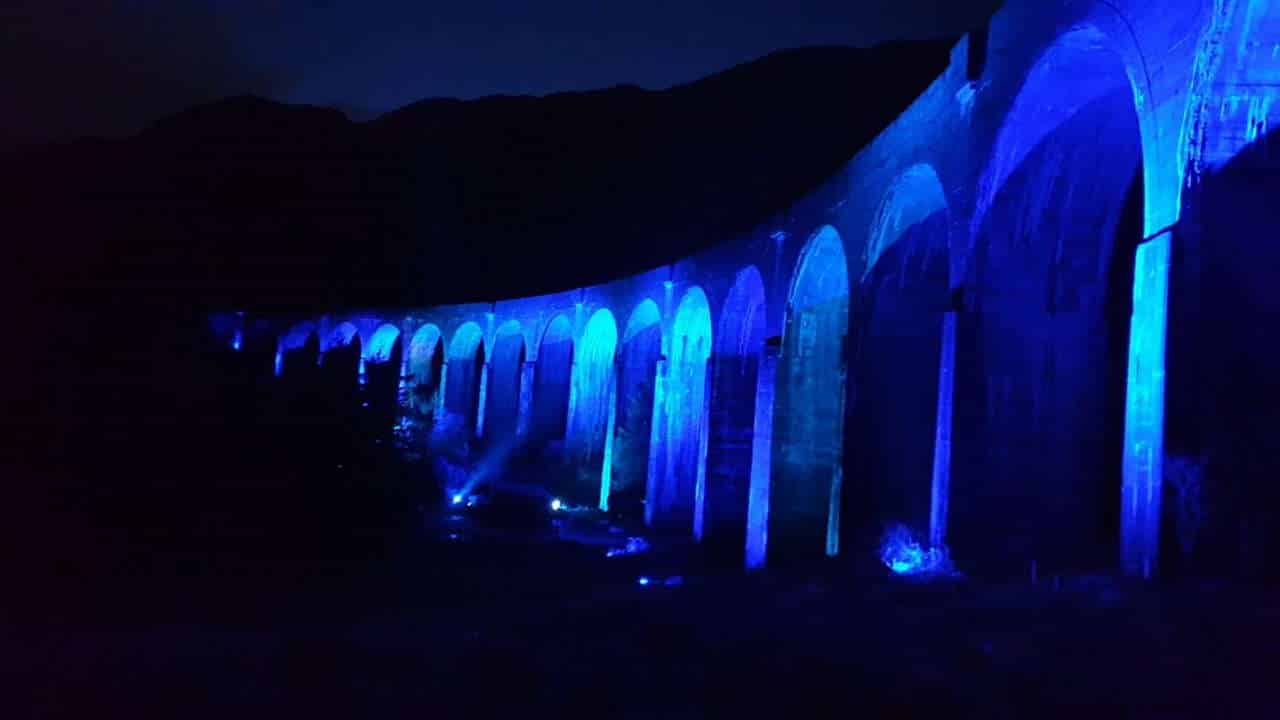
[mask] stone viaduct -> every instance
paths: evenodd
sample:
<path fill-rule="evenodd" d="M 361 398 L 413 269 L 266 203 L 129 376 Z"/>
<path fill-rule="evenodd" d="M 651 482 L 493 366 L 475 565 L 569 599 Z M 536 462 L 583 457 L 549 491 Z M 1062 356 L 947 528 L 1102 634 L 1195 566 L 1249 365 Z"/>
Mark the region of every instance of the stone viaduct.
<path fill-rule="evenodd" d="M 605 284 L 491 303 L 337 314 L 273 324 L 277 375 L 320 364 L 360 378 L 364 392 L 415 410 L 466 444 L 477 475 L 494 448 L 538 441 L 558 447 L 572 469 L 548 492 L 571 502 L 631 513 L 651 525 L 730 545 L 752 567 L 786 553 L 819 557 L 869 548 L 887 523 L 906 523 L 934 543 L 947 543 L 961 567 L 1119 568 L 1149 578 L 1176 544 L 1167 537 L 1210 533 L 1169 486 L 1166 464 L 1220 450 L 1215 429 L 1243 423 L 1199 378 L 1231 367 L 1204 365 L 1202 344 L 1243 345 L 1232 330 L 1201 321 L 1223 287 L 1253 284 L 1256 320 L 1277 303 L 1261 272 L 1277 268 L 1274 251 L 1242 243 L 1237 218 L 1272 218 L 1268 204 L 1215 190 L 1245 161 L 1256 183 L 1274 163 L 1265 152 L 1280 60 L 1280 9 L 1265 0 L 1014 0 L 954 47 L 950 66 L 911 107 L 821 187 L 745 237 L 726 237 L 710 251 Z M 226 324 L 227 342 L 240 346 L 248 324 Z M 1271 406 L 1279 393 L 1269 386 L 1256 391 Z"/>

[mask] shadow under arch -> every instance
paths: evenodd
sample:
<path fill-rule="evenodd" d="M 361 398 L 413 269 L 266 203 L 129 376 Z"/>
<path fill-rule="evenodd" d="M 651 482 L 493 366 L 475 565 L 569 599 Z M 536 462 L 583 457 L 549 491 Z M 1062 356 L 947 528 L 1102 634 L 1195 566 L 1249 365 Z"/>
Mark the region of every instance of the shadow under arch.
<path fill-rule="evenodd" d="M 609 506 L 614 511 L 633 518 L 645 517 L 647 489 L 651 478 L 651 460 L 654 443 L 657 377 L 659 362 L 662 356 L 662 317 L 656 301 L 646 298 L 631 311 L 625 326 L 618 353 L 618 396 Z"/>
<path fill-rule="evenodd" d="M 981 186 L 965 270 L 966 304 L 957 328 L 956 424 L 951 493 L 951 542 L 961 565 L 979 574 L 1024 574 L 1034 561 L 1045 573 L 1114 568 L 1119 557 L 1121 486 L 1129 336 L 1135 252 L 1143 234 L 1142 133 L 1127 65 L 1100 31 L 1084 26 L 1065 33 L 1032 65 L 999 132 Z"/>
<path fill-rule="evenodd" d="M 709 548 L 716 556 L 741 561 L 746 537 L 749 487 L 753 454 L 757 390 L 760 365 L 766 334 L 766 299 L 763 279 L 756 266 L 750 265 L 738 271 L 721 311 L 715 341 L 707 462 L 703 533 Z"/>
<path fill-rule="evenodd" d="M 934 518 L 936 500 L 945 508 L 945 460 L 935 449 L 940 430 L 949 430 L 949 417 L 940 417 L 940 363 L 949 299 L 951 209 L 934 168 L 921 163 L 905 170 L 887 189 L 869 236 L 868 261 L 852 314 L 857 341 L 852 373 L 857 398 L 846 441 L 852 450 L 854 474 L 847 481 L 844 504 L 849 526 L 859 528 L 858 547 L 875 547 L 876 536 L 890 525 L 905 524 L 919 537 L 941 538 L 942 517 Z"/>
<path fill-rule="evenodd" d="M 767 552 L 771 562 L 780 557 L 812 558 L 839 553 L 840 501 L 844 456 L 845 373 L 850 291 L 848 264 L 843 242 L 837 231 L 829 225 L 816 230 L 803 249 L 790 286 L 775 397 Z"/>

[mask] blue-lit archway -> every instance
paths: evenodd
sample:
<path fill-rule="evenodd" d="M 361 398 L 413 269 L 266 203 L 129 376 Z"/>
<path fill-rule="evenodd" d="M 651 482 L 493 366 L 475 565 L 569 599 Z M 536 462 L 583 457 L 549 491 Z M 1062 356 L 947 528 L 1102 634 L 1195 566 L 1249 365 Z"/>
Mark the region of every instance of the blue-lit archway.
<path fill-rule="evenodd" d="M 325 356 L 321 364 L 328 364 L 329 354 L 335 350 L 348 349 L 352 348 L 359 349 L 361 340 L 357 327 L 349 322 L 342 322 L 331 329 L 322 343 L 322 351 Z"/>
<path fill-rule="evenodd" d="M 531 432 L 531 439 L 539 443 L 559 442 L 564 439 L 567 427 L 571 372 L 574 355 L 573 331 L 572 324 L 566 315 L 556 315 L 547 326 L 539 343 L 534 375 L 533 406 Z"/>
<path fill-rule="evenodd" d="M 445 358 L 444 348 L 439 328 L 432 324 L 425 324 L 415 332 L 410 342 L 408 364 L 406 377 L 409 390 L 409 404 L 423 414 L 433 414 L 437 402 L 438 392 L 442 381 Z"/>
<path fill-rule="evenodd" d="M 657 303 L 647 298 L 632 310 L 626 324 L 618 355 L 618 396 L 610 496 L 610 509 L 632 517 L 644 515 L 646 494 L 651 470 L 655 470 L 652 455 L 658 365 L 662 354 L 662 317 Z"/>
<path fill-rule="evenodd" d="M 596 504 L 607 510 L 611 484 L 613 426 L 616 421 L 616 388 L 615 357 L 618 335 L 615 319 L 609 309 L 599 309 L 592 314 L 584 329 L 573 367 L 572 408 L 568 435 L 577 477 L 572 500 L 582 504 Z"/>
<path fill-rule="evenodd" d="M 683 296 L 674 316 L 665 387 L 666 467 L 657 496 L 656 517 L 661 524 L 682 528 L 692 527 L 695 537 L 701 538 L 705 495 L 706 432 L 708 428 L 707 374 L 712 342 L 711 315 L 706 295 L 700 287 L 692 287 Z"/>
<path fill-rule="evenodd" d="M 768 515 L 768 551 L 771 556 L 796 553 L 804 556 L 835 555 L 839 548 L 839 513 L 843 468 L 846 356 L 850 290 L 848 266 L 842 239 L 833 227 L 825 226 L 814 233 L 803 250 L 791 284 L 776 388 L 772 460 L 773 466 Z"/>
<path fill-rule="evenodd" d="M 966 419 L 956 427 L 955 479 L 952 484 L 952 541 L 971 569 L 1024 573 L 1031 562 L 1060 571 L 1114 567 L 1119 549 L 1125 391 L 1135 250 L 1143 234 L 1142 137 L 1128 68 L 1102 33 L 1087 27 L 1068 32 L 1047 48 L 1028 73 L 999 132 L 980 189 L 964 283 L 972 298 L 958 325 L 956 415 Z"/>
<path fill-rule="evenodd" d="M 765 290 L 760 271 L 753 264 L 739 271 L 721 312 L 715 339 L 715 355 L 706 476 L 706 497 L 703 516 L 703 534 L 710 544 L 740 559 L 746 534 L 749 481 L 751 476 L 755 414 L 760 361 L 766 335 Z"/>
<path fill-rule="evenodd" d="M 327 334 L 321 336 L 321 349 L 319 379 L 321 384 L 318 401 L 321 405 L 323 414 L 333 417 L 346 417 L 359 406 L 360 372 L 362 365 L 362 341 L 355 324 L 344 322 L 330 329 Z"/>
<path fill-rule="evenodd" d="M 275 375 L 293 378 L 303 374 L 308 374 L 319 365 L 321 344 L 318 331 L 314 323 L 306 322 L 294 326 L 278 340 L 275 362 Z"/>
<path fill-rule="evenodd" d="M 344 322 L 332 329 L 322 344 L 321 364 L 326 384 L 334 390 L 341 402 L 354 399 L 354 392 L 359 382 L 362 365 L 362 344 L 358 330 L 352 323 Z"/>
<path fill-rule="evenodd" d="M 460 441 L 467 442 L 473 439 L 478 429 L 483 400 L 482 394 L 486 357 L 483 332 L 479 325 L 473 322 L 468 322 L 459 327 L 449 345 L 445 385 L 445 402 L 446 418 L 437 422 L 444 422 Z"/>
<path fill-rule="evenodd" d="M 853 371 L 857 402 L 852 414 L 850 440 L 855 471 L 846 486 L 847 524 L 855 524 L 868 532 L 858 540 L 869 545 L 886 528 L 903 523 L 919 537 L 943 541 L 949 464 L 950 394 L 939 395 L 942 365 L 944 326 L 955 321 L 949 314 L 949 236 L 951 217 L 942 184 L 931 165 L 915 165 L 903 172 L 887 189 L 869 233 L 867 263 L 853 313 L 858 342 Z"/>
<path fill-rule="evenodd" d="M 366 381 L 366 401 L 372 417 L 383 427 L 390 427 L 394 420 L 399 404 L 399 399 L 402 363 L 402 342 L 399 328 L 391 324 L 383 324 L 375 330 L 364 351 L 363 364 Z"/>
<path fill-rule="evenodd" d="M 485 437 L 501 442 L 512 440 L 516 434 L 519 418 L 522 369 L 526 359 L 526 347 L 520 324 L 516 320 L 505 323 L 496 331 L 490 363 L 489 385 L 485 418 Z"/>

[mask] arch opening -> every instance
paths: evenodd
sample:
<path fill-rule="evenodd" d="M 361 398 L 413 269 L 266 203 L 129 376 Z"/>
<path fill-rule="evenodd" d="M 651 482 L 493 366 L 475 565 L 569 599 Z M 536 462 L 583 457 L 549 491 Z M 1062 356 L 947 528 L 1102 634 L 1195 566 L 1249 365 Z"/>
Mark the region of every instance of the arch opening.
<path fill-rule="evenodd" d="M 321 362 L 323 382 L 329 396 L 335 404 L 335 412 L 344 413 L 353 409 L 357 404 L 357 399 L 362 361 L 362 343 L 357 329 L 352 323 L 344 322 L 333 329 L 324 344 L 324 350 Z"/>
<path fill-rule="evenodd" d="M 1120 512 L 1126 383 L 1135 251 L 1143 236 L 1142 137 L 1131 83 L 1124 61 L 1096 29 L 1082 28 L 1067 33 L 1045 51 L 1029 72 L 1000 130 L 983 184 L 965 283 L 972 297 L 958 327 L 956 413 L 966 419 L 956 427 L 952 544 L 974 571 L 1002 574 L 1024 572 L 1032 560 L 1047 571 L 1092 571 L 1115 566 L 1120 546 Z"/>
<path fill-rule="evenodd" d="M 709 303 L 703 290 L 695 286 L 686 291 L 674 315 L 665 387 L 666 419 L 665 447 L 666 453 L 663 480 L 656 496 L 655 519 L 659 525 L 676 528 L 691 528 L 695 537 L 700 539 L 703 531 L 706 484 L 705 466 L 708 417 L 707 384 L 708 364 L 712 348 L 712 330 Z"/>
<path fill-rule="evenodd" d="M 945 518 L 947 457 L 938 457 L 936 443 L 945 442 L 951 419 L 939 415 L 940 364 L 946 315 L 950 309 L 949 210 L 942 186 L 932 166 L 916 165 L 903 172 L 887 189 L 869 237 L 868 261 L 853 312 L 858 351 L 852 369 L 857 404 L 850 422 L 848 442 L 854 458 L 846 504 L 850 524 L 865 529 L 868 535 L 858 537 L 859 545 L 874 546 L 875 537 L 894 526 L 907 525 L 915 537 L 942 543 Z"/>
<path fill-rule="evenodd" d="M 277 341 L 276 374 L 288 378 L 294 378 L 310 375 L 319 364 L 321 345 L 319 333 L 312 323 L 303 323 L 292 328 Z"/>
<path fill-rule="evenodd" d="M 533 416 L 531 427 L 531 440 L 543 445 L 557 445 L 563 442 L 567 429 L 568 411 L 572 364 L 574 357 L 573 325 L 565 314 L 556 316 L 548 325 L 539 344 L 534 373 Z"/>
<path fill-rule="evenodd" d="M 738 272 L 723 307 L 715 340 L 715 358 L 707 465 L 707 499 L 704 511 L 704 536 L 716 550 L 722 550 L 726 557 L 740 558 L 746 537 L 749 483 L 751 476 L 759 368 L 766 334 L 765 291 L 762 276 L 753 264 Z"/>
<path fill-rule="evenodd" d="M 845 402 L 845 355 L 849 318 L 849 271 L 842 239 L 833 227 L 823 226 L 810 238 L 800 257 L 789 294 L 776 391 L 767 548 L 770 557 L 835 555 L 839 548 L 839 514 L 843 467 L 843 437 Z"/>
<path fill-rule="evenodd" d="M 647 485 L 649 478 L 658 366 L 662 355 L 662 326 L 660 309 L 652 299 L 645 299 L 630 314 L 622 337 L 618 360 L 617 405 L 609 504 L 611 509 L 632 518 L 643 517 Z"/>
<path fill-rule="evenodd" d="M 1164 417 L 1136 406 L 1133 414 L 1152 425 L 1164 420 L 1164 445 L 1149 476 L 1165 480 L 1160 507 L 1158 568 L 1162 574 L 1224 576 L 1266 581 L 1280 576 L 1280 504 L 1280 452 L 1273 431 L 1280 422 L 1280 383 L 1276 380 L 1274 348 L 1280 347 L 1280 298 L 1275 281 L 1280 275 L 1280 246 L 1268 237 L 1280 223 L 1278 134 L 1280 107 L 1275 101 L 1273 49 L 1280 40 L 1276 4 L 1237 4 L 1233 13 L 1218 6 L 1215 20 L 1202 37 L 1202 50 L 1233 48 L 1216 68 L 1212 51 L 1198 54 L 1206 71 L 1192 95 L 1197 114 L 1184 129 L 1184 143 L 1201 149 L 1187 169 L 1181 217 L 1170 233 L 1144 246 L 1147 255 L 1172 241 L 1174 256 L 1168 279 L 1167 412 Z M 1158 358 L 1160 346 L 1135 327 L 1135 355 L 1146 349 Z M 1126 568 L 1143 566 L 1126 546 Z M 1124 518 L 1142 516 L 1126 504 Z M 1160 289 L 1150 280 L 1144 294 Z"/>
<path fill-rule="evenodd" d="M 442 422 L 447 426 L 446 431 L 461 444 L 469 444 L 477 429 L 481 408 L 481 387 L 486 359 L 483 331 L 477 323 L 468 322 L 459 327 L 449 345 L 447 375 L 445 382 L 445 403 L 446 417 L 437 420 L 438 428 Z"/>
<path fill-rule="evenodd" d="M 394 423 L 399 406 L 402 364 L 402 342 L 399 328 L 391 324 L 384 324 L 374 332 L 366 349 L 364 360 L 366 379 L 366 396 L 371 416 L 379 428 L 390 428 Z"/>
<path fill-rule="evenodd" d="M 609 309 L 599 309 L 593 313 L 585 326 L 573 368 L 573 407 L 568 436 L 577 478 L 571 496 L 576 504 L 598 504 L 607 509 L 611 483 L 612 457 L 606 457 L 613 443 L 608 421 L 615 398 L 615 358 L 618 335 L 615 319 Z"/>
<path fill-rule="evenodd" d="M 519 417 L 519 403 L 522 369 L 526 359 L 525 341 L 519 322 L 511 321 L 501 326 L 496 333 L 490 366 L 489 389 L 487 395 L 487 407 L 485 417 L 485 437 L 498 442 L 511 442 L 516 434 Z"/>
<path fill-rule="evenodd" d="M 406 379 L 409 389 L 409 405 L 421 414 L 433 415 L 436 404 L 436 396 L 442 382 L 445 356 L 440 329 L 434 325 L 428 323 L 417 330 L 410 341 L 408 366 Z"/>

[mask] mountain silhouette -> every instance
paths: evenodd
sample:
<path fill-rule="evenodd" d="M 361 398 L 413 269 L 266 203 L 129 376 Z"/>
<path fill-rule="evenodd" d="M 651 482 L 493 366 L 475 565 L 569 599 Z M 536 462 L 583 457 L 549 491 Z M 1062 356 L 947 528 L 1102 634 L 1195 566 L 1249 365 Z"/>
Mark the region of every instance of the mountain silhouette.
<path fill-rule="evenodd" d="M 14 217 L 17 281 L 60 298 L 144 295 L 213 306 L 253 309 L 311 309 L 491 300 L 579 286 L 658 266 L 754 229 L 831 176 L 946 69 L 953 39 L 868 48 L 820 47 L 781 51 L 692 83 L 657 91 L 630 86 L 552 95 L 423 100 L 367 121 L 355 123 L 338 109 L 284 104 L 252 96 L 233 97 L 166 116 L 135 137 L 116 140 L 88 139 L 9 154 L 0 173 Z"/>

